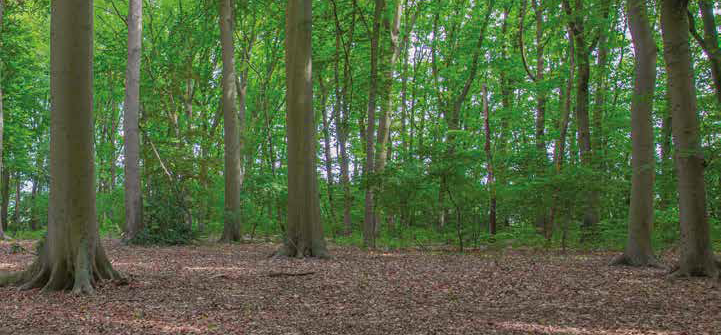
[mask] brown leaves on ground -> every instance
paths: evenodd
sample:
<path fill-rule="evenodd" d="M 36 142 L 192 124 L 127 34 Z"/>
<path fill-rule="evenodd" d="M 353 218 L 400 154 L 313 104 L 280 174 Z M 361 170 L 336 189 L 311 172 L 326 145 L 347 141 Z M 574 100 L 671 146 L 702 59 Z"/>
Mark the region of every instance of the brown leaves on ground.
<path fill-rule="evenodd" d="M 129 285 L 119 286 L 106 282 L 93 297 L 79 297 L 66 293 L 41 294 L 37 291 L 20 292 L 12 288 L 0 288 L 0 334 L 405 334 L 718 334 L 721 330 L 721 293 L 710 280 L 700 279 L 669 281 L 661 270 L 606 266 L 612 254 L 563 254 L 552 252 L 508 251 L 498 253 L 459 255 L 433 255 L 418 253 L 370 253 L 352 248 L 332 248 L 333 260 L 304 260 L 267 258 L 278 246 L 253 244 L 152 248 L 126 247 L 113 242 L 105 242 L 116 269 L 130 277 Z M 0 246 L 0 271 L 20 269 L 33 258 L 31 254 L 9 254 L 10 244 L 4 241 Z M 23 243 L 25 249 L 32 250 L 30 243 Z"/>

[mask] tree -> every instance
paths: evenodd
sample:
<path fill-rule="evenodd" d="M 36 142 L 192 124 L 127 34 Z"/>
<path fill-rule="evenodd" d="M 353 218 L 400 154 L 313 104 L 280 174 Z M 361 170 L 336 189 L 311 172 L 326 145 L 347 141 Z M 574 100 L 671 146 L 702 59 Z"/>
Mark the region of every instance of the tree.
<path fill-rule="evenodd" d="M 706 192 L 704 178 L 705 161 L 700 142 L 696 94 L 693 82 L 693 74 L 689 44 L 689 24 L 687 14 L 688 0 L 663 0 L 661 7 L 661 25 L 665 60 L 673 122 L 672 127 L 678 177 L 679 210 L 681 231 L 681 254 L 679 262 L 672 275 L 677 277 L 690 276 L 702 276 L 719 277 L 719 267 L 712 250 L 710 238 L 710 227 L 706 210 Z"/>
<path fill-rule="evenodd" d="M 219 0 L 219 22 L 221 30 L 222 62 L 222 107 L 224 119 L 225 167 L 225 201 L 224 230 L 220 241 L 237 241 L 241 240 L 240 203 L 241 179 L 240 138 L 236 105 L 236 79 L 234 58 L 235 54 L 233 36 L 233 22 L 234 18 L 231 0 Z"/>
<path fill-rule="evenodd" d="M 312 18 L 312 0 L 288 0 L 286 11 L 286 70 L 287 104 L 288 204 L 288 223 L 283 247 L 276 254 L 280 256 L 329 258 L 324 238 L 320 212 L 316 163 L 315 117 L 313 109 L 312 57 L 311 46 Z"/>
<path fill-rule="evenodd" d="M 375 190 L 369 179 L 373 176 L 375 164 L 375 146 L 374 142 L 375 132 L 375 115 L 377 107 L 377 95 L 379 79 L 378 74 L 379 46 L 380 33 L 382 17 L 385 5 L 385 0 L 376 0 L 373 24 L 373 28 L 370 38 L 371 44 L 370 77 L 370 81 L 368 93 L 368 100 L 367 115 L 368 121 L 366 133 L 366 159 L 363 171 L 366 179 L 365 204 L 363 234 L 365 245 L 370 248 L 375 248 L 376 220 L 374 193 Z"/>
<path fill-rule="evenodd" d="M 575 5 L 572 9 L 569 0 L 563 0 L 562 4 L 565 12 L 569 17 L 568 23 L 575 46 L 576 76 L 576 103 L 575 108 L 578 136 L 578 141 L 582 163 L 588 167 L 592 167 L 593 159 L 590 127 L 589 110 L 590 56 L 600 40 L 601 29 L 597 29 L 594 35 L 590 35 L 587 25 L 589 20 L 585 19 L 586 11 L 583 0 L 575 0 Z M 586 203 L 586 209 L 583 221 L 583 225 L 586 230 L 583 240 L 599 221 L 599 192 L 587 192 Z M 610 0 L 603 0 L 604 18 L 608 16 Z"/>
<path fill-rule="evenodd" d="M 718 35 L 714 12 L 713 2 L 708 0 L 699 0 L 698 2 L 704 29 L 704 38 L 696 30 L 693 13 L 688 12 L 690 32 L 694 38 L 702 48 L 709 60 L 711 67 L 711 71 L 714 89 L 716 94 L 717 102 L 721 103 L 721 50 L 718 43 Z"/>
<path fill-rule="evenodd" d="M 51 2 L 51 89 L 52 99 L 50 159 L 51 173 L 50 199 L 47 237 L 38 245 L 38 256 L 28 269 L 0 278 L 0 285 L 20 285 L 22 289 L 42 288 L 46 291 L 54 291 L 72 288 L 73 293 L 84 294 L 93 293 L 95 281 L 103 279 L 121 279 L 120 275 L 113 269 L 99 240 L 95 201 L 93 143 L 93 87 L 92 83 L 93 41 L 93 0 L 58 0 Z"/>
<path fill-rule="evenodd" d="M 0 175 L 2 171 L 3 135 L 4 126 L 3 128 L 4 115 L 3 106 L 2 83 L 2 72 L 0 72 Z M 4 0 L 0 0 L 0 33 L 2 32 L 4 12 L 5 5 Z M 5 239 L 3 227 L 4 222 L 4 218 L 0 217 L 0 240 Z M 2 39 L 0 39 L 0 47 L 2 47 L 1 43 Z"/>
<path fill-rule="evenodd" d="M 651 234 L 654 218 L 653 208 L 654 196 L 655 159 L 652 117 L 653 103 L 656 81 L 656 46 L 648 19 L 646 6 L 644 0 L 627 0 L 628 21 L 635 52 L 635 64 L 636 68 L 635 87 L 632 97 L 631 106 L 632 168 L 633 169 L 627 245 L 624 253 L 613 260 L 612 264 L 625 264 L 635 266 L 660 266 L 654 256 L 651 244 Z"/>
<path fill-rule="evenodd" d="M 130 0 L 128 12 L 128 43 L 126 73 L 126 88 L 124 110 L 123 127 L 125 139 L 125 157 L 124 161 L 125 167 L 125 214 L 127 238 L 132 239 L 136 237 L 143 228 L 142 207 L 142 198 L 139 161 L 140 150 L 139 135 L 139 117 L 140 97 L 139 93 L 140 83 L 140 68 L 142 48 L 142 0 Z"/>

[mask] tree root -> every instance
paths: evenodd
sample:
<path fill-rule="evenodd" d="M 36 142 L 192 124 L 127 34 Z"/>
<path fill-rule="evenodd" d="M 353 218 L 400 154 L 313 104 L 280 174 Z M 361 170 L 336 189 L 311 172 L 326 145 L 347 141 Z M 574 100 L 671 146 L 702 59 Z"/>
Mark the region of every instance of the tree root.
<path fill-rule="evenodd" d="M 614 257 L 609 264 L 609 266 L 620 266 L 643 267 L 648 267 L 658 269 L 667 269 L 662 263 L 661 264 L 655 256 L 651 255 L 642 256 L 638 257 L 632 257 L 624 253 Z"/>
<path fill-rule="evenodd" d="M 669 279 L 676 279 L 696 277 L 708 277 L 718 282 L 721 278 L 721 264 L 718 260 L 714 260 L 714 261 L 707 264 L 695 266 L 696 267 L 684 266 L 683 264 L 674 266 L 670 270 L 668 275 Z"/>
<path fill-rule="evenodd" d="M 306 247 L 296 248 L 288 243 L 284 243 L 284 244 L 278 251 L 271 255 L 271 257 L 276 258 L 288 257 L 289 258 L 296 258 L 300 259 L 307 258 L 330 259 L 331 257 L 327 250 L 324 246 L 317 246 L 317 245 Z"/>
<path fill-rule="evenodd" d="M 95 293 L 95 289 L 99 281 L 108 280 L 122 283 L 128 283 L 126 279 L 113 269 L 102 247 L 97 246 L 94 253 L 90 253 L 86 241 L 81 242 L 78 247 L 75 259 L 71 260 L 62 258 L 51 262 L 46 248 L 42 247 L 43 240 L 38 248 L 39 253 L 36 259 L 26 270 L 8 274 L 0 277 L 0 286 L 16 286 L 21 290 L 41 289 L 41 292 L 71 290 L 74 294 L 83 295 L 90 295 Z"/>

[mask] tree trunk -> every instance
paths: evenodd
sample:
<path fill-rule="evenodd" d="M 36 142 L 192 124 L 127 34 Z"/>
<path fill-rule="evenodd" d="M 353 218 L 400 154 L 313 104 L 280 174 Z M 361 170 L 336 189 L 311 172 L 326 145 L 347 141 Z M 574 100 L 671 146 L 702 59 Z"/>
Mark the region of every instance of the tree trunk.
<path fill-rule="evenodd" d="M 2 170 L 2 206 L 0 210 L 0 215 L 2 222 L 3 230 L 7 229 L 8 222 L 9 200 L 9 194 L 10 174 L 9 170 L 6 168 Z"/>
<path fill-rule="evenodd" d="M 2 164 L 3 150 L 4 117 L 3 103 L 2 84 L 2 80 L 3 76 L 0 68 L 0 174 L 4 173 Z M 7 216 L 3 214 L 0 218 L 0 240 L 3 240 L 5 237 L 4 232 Z M 3 24 L 4 12 L 5 4 L 5 0 L 0 0 L 0 33 L 2 32 Z M 2 197 L 3 204 L 5 204 L 6 197 Z M 0 34 L 0 40 L 2 40 L 2 36 Z M 6 210 L 6 205 L 2 208 Z"/>
<path fill-rule="evenodd" d="M 392 105 L 392 91 L 394 79 L 394 73 L 399 53 L 400 20 L 402 15 L 402 3 L 398 0 L 391 0 L 393 12 L 393 20 L 392 25 L 388 15 L 385 15 L 383 21 L 384 31 L 389 33 L 389 40 L 390 44 L 385 54 L 387 58 L 384 60 L 383 73 L 383 90 L 382 88 L 383 103 L 381 106 L 381 114 L 379 120 L 379 124 L 377 144 L 377 153 L 375 171 L 380 172 L 384 169 L 387 162 L 388 154 L 387 146 L 389 139 Z"/>
<path fill-rule="evenodd" d="M 322 121 L 323 146 L 324 150 L 324 162 L 326 175 L 327 187 L 328 205 L 331 222 L 335 224 L 336 217 L 333 196 L 333 188 L 334 180 L 333 176 L 331 152 L 330 124 L 326 107 L 328 97 L 328 93 L 324 81 L 322 67 L 318 72 L 318 79 L 321 92 L 321 101 L 320 105 L 321 109 Z"/>
<path fill-rule="evenodd" d="M 40 178 L 36 177 L 33 181 L 32 191 L 31 192 L 31 196 L 30 215 L 29 224 L 31 231 L 37 230 L 38 221 L 37 214 L 37 205 L 36 201 L 39 188 Z"/>
<path fill-rule="evenodd" d="M 347 116 L 349 115 L 350 109 L 348 94 L 348 87 L 351 80 L 350 73 L 349 54 L 342 40 L 342 31 L 336 8 L 334 5 L 334 12 L 336 32 L 336 60 L 334 65 L 335 99 L 333 117 L 335 121 L 336 131 L 338 139 L 338 149 L 340 157 L 341 182 L 343 186 L 344 209 L 343 210 L 343 221 L 344 233 L 347 235 L 351 234 L 352 229 L 351 212 L 352 201 L 350 189 L 349 164 L 349 157 L 347 149 L 348 127 L 348 123 Z M 341 89 L 341 84 L 339 70 L 340 56 L 341 52 L 345 55 L 343 84 Z M 351 23 L 349 40 L 352 41 L 355 22 L 355 16 L 354 14 Z"/>
<path fill-rule="evenodd" d="M 584 15 L 586 15 L 582 1 L 575 1 L 575 8 L 571 8 L 568 0 L 563 0 L 563 8 L 571 18 L 569 25 L 575 45 L 575 54 L 577 66 L 576 81 L 576 121 L 578 137 L 578 143 L 582 164 L 589 168 L 593 168 L 593 163 L 589 114 L 590 54 L 595 48 L 596 39 L 592 36 L 588 36 L 588 32 L 585 28 Z M 587 240 L 599 221 L 599 193 L 594 191 L 588 191 L 586 195 L 582 242 Z M 609 4 L 607 0 L 604 5 Z M 600 28 L 596 33 L 600 33 Z"/>
<path fill-rule="evenodd" d="M 711 71 L 714 89 L 716 94 L 717 102 L 721 103 L 721 49 L 719 49 L 717 27 L 716 27 L 713 1 L 705 0 L 699 0 L 699 7 L 704 29 L 704 37 L 696 32 L 694 17 L 692 13 L 688 11 L 688 16 L 690 20 L 689 25 L 691 34 L 699 44 L 708 58 L 711 66 Z"/>
<path fill-rule="evenodd" d="M 130 0 L 128 16 L 128 50 L 126 74 L 126 89 L 124 115 L 124 128 L 125 146 L 124 150 L 125 180 L 125 225 L 128 239 L 133 239 L 142 231 L 144 224 L 142 216 L 142 198 L 139 161 L 140 157 L 139 117 L 140 97 L 139 92 L 142 37 L 142 0 Z"/>
<path fill-rule="evenodd" d="M 494 168 L 491 147 L 491 142 L 490 115 L 490 111 L 488 99 L 488 94 L 486 84 L 483 84 L 482 89 L 482 98 L 484 119 L 485 139 L 485 144 L 484 148 L 486 156 L 487 164 L 489 195 L 490 199 L 489 204 L 489 233 L 495 236 L 497 227 L 496 218 L 496 194 L 494 172 Z"/>
<path fill-rule="evenodd" d="M 321 219 L 316 166 L 316 129 L 313 108 L 312 57 L 311 47 L 312 25 L 312 0 L 287 0 L 286 18 L 286 74 L 287 96 L 287 142 L 288 186 L 287 229 L 283 247 L 278 251 L 277 255 L 293 257 L 314 257 L 325 258 L 329 257 L 324 238 Z"/>
<path fill-rule="evenodd" d="M 375 248 L 375 242 L 376 228 L 374 202 L 374 188 L 371 184 L 370 180 L 374 173 L 375 153 L 375 146 L 374 142 L 375 132 L 375 114 L 377 106 L 378 70 L 379 44 L 381 24 L 381 20 L 385 5 L 385 0 L 376 0 L 373 29 L 371 39 L 371 60 L 370 79 L 369 96 L 367 112 L 367 130 L 365 134 L 366 138 L 366 160 L 364 170 L 364 174 L 366 183 L 365 201 L 364 222 L 363 236 L 366 247 L 371 248 Z"/>
<path fill-rule="evenodd" d="M 633 170 L 628 229 L 628 238 L 625 252 L 613 260 L 611 264 L 625 264 L 635 266 L 659 266 L 652 249 L 651 240 L 651 235 L 654 219 L 654 188 L 655 166 L 654 136 L 652 114 L 656 80 L 656 46 L 648 19 L 646 6 L 644 0 L 627 0 L 628 21 L 635 52 L 635 62 L 636 70 L 635 87 L 631 103 L 632 152 L 633 150 L 632 166 Z"/>
<path fill-rule="evenodd" d="M 565 86 L 560 88 L 561 94 L 560 101 L 563 103 L 561 117 L 558 124 L 559 136 L 554 145 L 554 165 L 556 173 L 560 175 L 564 164 L 567 134 L 570 120 L 571 108 L 571 100 L 575 70 L 575 51 L 573 38 L 569 38 L 568 73 L 567 80 Z M 553 204 L 551 208 L 549 220 L 547 224 L 551 229 L 546 230 L 546 240 L 550 242 L 552 238 L 552 228 L 555 224 L 555 221 L 558 216 L 559 203 L 558 194 L 560 190 L 555 188 L 553 198 Z M 569 28 L 568 34 L 572 37 L 572 33 Z"/>
<path fill-rule="evenodd" d="M 108 279 L 120 279 L 119 274 L 114 271 L 99 240 L 95 201 L 95 180 L 93 156 L 92 68 L 93 32 L 93 0 L 59 0 L 51 2 L 51 88 L 52 100 L 50 158 L 51 180 L 47 238 L 38 246 L 39 254 L 34 263 L 26 270 L 0 278 L 0 285 L 19 285 L 24 289 L 41 288 L 45 291 L 72 289 L 75 294 L 92 294 L 97 280 Z"/>
<path fill-rule="evenodd" d="M 240 136 L 238 128 L 238 116 L 236 108 L 237 99 L 235 63 L 234 59 L 235 55 L 233 34 L 234 30 L 233 13 L 233 7 L 230 0 L 219 0 L 219 23 L 221 30 L 221 38 L 223 67 L 222 84 L 223 93 L 221 102 L 224 116 L 225 180 L 224 229 L 221 241 L 226 242 L 240 241 L 242 232 L 240 219 L 241 213 L 240 203 L 241 181 Z"/>
<path fill-rule="evenodd" d="M 688 0 L 663 0 L 661 7 L 661 24 L 666 68 L 668 79 L 673 117 L 672 129 L 676 151 L 676 164 L 678 176 L 679 211 L 681 230 L 681 256 L 674 276 L 710 276 L 718 279 L 719 267 L 714 257 L 711 245 L 709 224 L 706 209 L 706 200 L 704 176 L 705 162 L 700 142 L 696 94 L 693 82 L 693 74 L 689 44 L 689 24 L 687 14 Z"/>
<path fill-rule="evenodd" d="M 20 209 L 21 197 L 22 177 L 20 172 L 16 172 L 15 189 L 15 202 L 13 210 L 13 222 L 19 229 L 20 225 Z"/>

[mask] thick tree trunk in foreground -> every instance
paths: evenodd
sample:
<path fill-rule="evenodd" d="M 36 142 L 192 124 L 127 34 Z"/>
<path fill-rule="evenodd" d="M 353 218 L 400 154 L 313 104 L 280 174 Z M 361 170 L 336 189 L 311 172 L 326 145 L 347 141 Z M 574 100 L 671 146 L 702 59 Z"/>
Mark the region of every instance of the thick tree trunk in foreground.
<path fill-rule="evenodd" d="M 678 178 L 679 207 L 681 231 L 681 257 L 674 276 L 707 276 L 719 278 L 719 267 L 713 253 L 710 238 L 710 228 L 706 211 L 706 199 L 704 177 L 705 162 L 700 142 L 696 95 L 693 83 L 693 75 L 689 45 L 689 24 L 687 14 L 688 0 L 663 0 L 661 7 L 661 24 L 665 57 L 673 119 L 672 130 L 674 138 Z"/>
<path fill-rule="evenodd" d="M 288 0 L 286 18 L 286 48 L 287 122 L 288 198 L 288 222 L 284 245 L 276 255 L 294 257 L 314 257 L 325 258 L 329 256 L 323 235 L 323 229 L 320 214 L 320 205 L 317 182 L 316 157 L 315 118 L 313 110 L 312 56 L 311 47 L 312 19 L 312 0 Z"/>
<path fill-rule="evenodd" d="M 230 0 L 220 0 L 219 7 L 219 21 L 221 32 L 222 60 L 223 64 L 222 87 L 223 91 L 221 104 L 223 109 L 224 121 L 225 165 L 224 173 L 225 181 L 224 231 L 221 240 L 227 242 L 241 240 L 240 204 L 241 180 L 240 137 L 238 127 L 238 117 L 236 107 L 236 80 L 234 59 L 235 55 L 233 36 L 233 22 L 232 5 Z"/>
<path fill-rule="evenodd" d="M 19 285 L 24 289 L 42 288 L 46 291 L 72 289 L 75 294 L 93 294 L 96 281 L 103 279 L 120 279 L 119 274 L 114 271 L 99 240 L 95 206 L 92 93 L 93 0 L 56 0 L 51 3 L 51 30 L 52 34 L 51 53 L 51 88 L 52 100 L 50 158 L 51 180 L 47 238 L 38 247 L 39 255 L 27 270 L 0 278 L 0 285 Z"/>
<path fill-rule="evenodd" d="M 126 70 L 126 90 L 124 114 L 124 131 L 125 145 L 124 150 L 125 156 L 124 160 L 125 168 L 125 228 L 128 234 L 127 239 L 134 239 L 143 228 L 142 209 L 142 202 L 139 160 L 140 151 L 139 134 L 139 99 L 140 71 L 142 36 L 142 0 L 130 0 L 128 16 L 128 50 Z"/>
<path fill-rule="evenodd" d="M 0 173 L 2 173 L 3 142 L 4 124 L 3 96 L 2 93 L 2 72 L 0 72 Z M 5 5 L 4 0 L 0 0 L 0 33 L 2 30 L 3 25 L 4 9 Z M 6 223 L 5 222 L 6 217 L 0 217 L 0 241 L 5 237 L 3 228 Z M 0 41 L 2 40 L 0 35 Z M 0 47 L 2 47 L 1 43 Z"/>
<path fill-rule="evenodd" d="M 627 0 L 628 21 L 634 46 L 636 71 L 635 86 L 631 104 L 632 148 L 633 155 L 632 160 L 633 173 L 628 228 L 628 238 L 625 252 L 613 260 L 611 264 L 625 264 L 635 266 L 659 266 L 654 256 L 651 241 L 651 235 L 654 219 L 653 215 L 655 164 L 652 117 L 653 103 L 656 80 L 656 47 L 647 15 L 646 5 L 643 0 Z"/>

